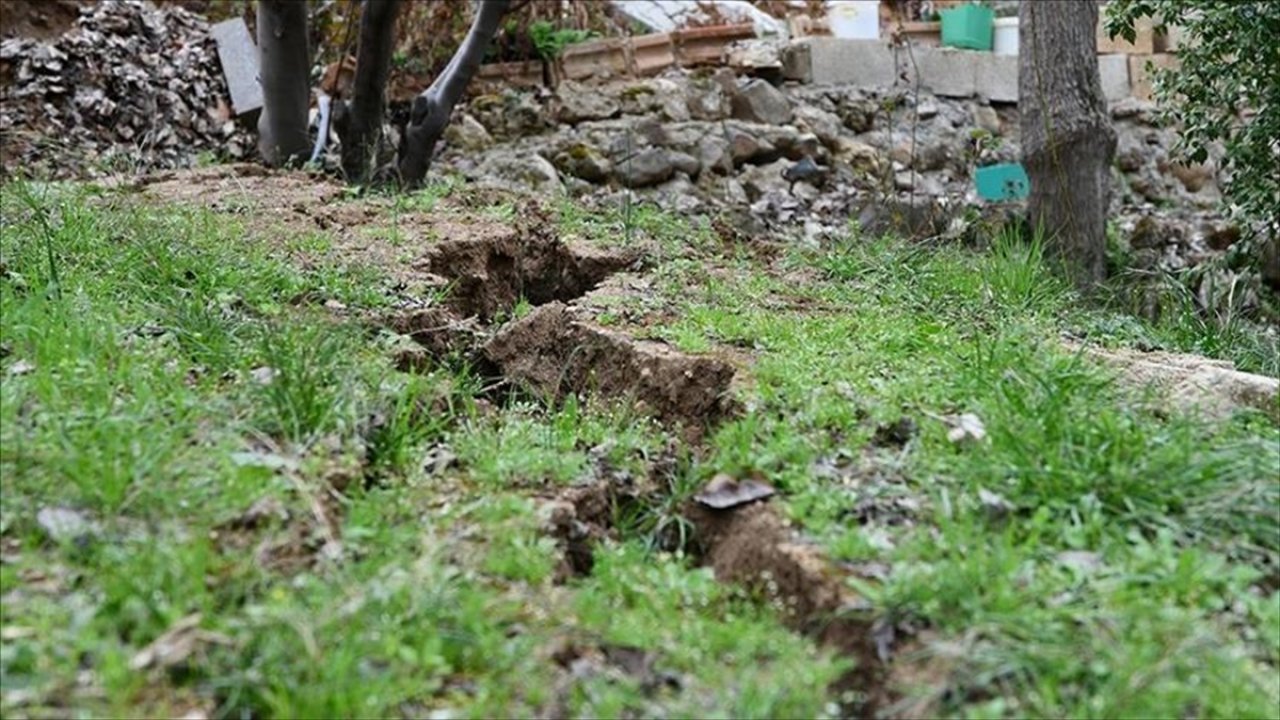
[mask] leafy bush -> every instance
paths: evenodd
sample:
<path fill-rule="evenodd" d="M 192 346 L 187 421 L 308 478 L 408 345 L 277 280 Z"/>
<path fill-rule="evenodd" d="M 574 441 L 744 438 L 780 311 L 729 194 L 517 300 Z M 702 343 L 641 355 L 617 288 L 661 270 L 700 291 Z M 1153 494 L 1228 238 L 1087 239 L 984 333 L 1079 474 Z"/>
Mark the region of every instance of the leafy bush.
<path fill-rule="evenodd" d="M 1276 78 L 1280 76 L 1280 54 L 1275 43 L 1280 34 L 1280 3 L 1267 0 L 1224 2 L 1213 0 L 1116 0 L 1107 7 L 1106 32 L 1133 41 L 1136 19 L 1148 16 L 1155 20 L 1158 33 L 1173 25 L 1183 30 L 1185 38 L 1176 50 L 1181 67 L 1157 69 L 1154 74 L 1154 91 L 1165 118 L 1183 127 L 1175 150 L 1192 163 L 1207 161 L 1211 144 L 1222 142 L 1225 148 L 1225 168 L 1230 174 L 1225 189 L 1233 214 L 1253 231 L 1254 239 L 1263 234 L 1280 235 L 1280 148 L 1275 140 L 1280 136 L 1280 96 Z"/>

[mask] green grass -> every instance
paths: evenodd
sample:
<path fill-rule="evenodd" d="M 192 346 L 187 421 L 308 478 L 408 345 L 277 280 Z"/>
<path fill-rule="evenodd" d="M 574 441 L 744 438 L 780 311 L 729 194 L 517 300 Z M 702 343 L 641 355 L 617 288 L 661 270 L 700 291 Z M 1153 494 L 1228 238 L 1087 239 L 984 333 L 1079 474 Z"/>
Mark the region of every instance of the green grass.
<path fill-rule="evenodd" d="M 423 376 L 396 372 L 376 330 L 323 311 L 324 300 L 339 300 L 355 315 L 385 304 L 382 282 L 355 268 L 294 269 L 228 221 L 200 211 L 130 206 L 123 198 L 61 187 L 6 186 L 0 232 L 0 339 L 7 355 L 0 364 L 0 465 L 4 650 L 0 664 L 5 716 L 180 716 L 193 706 L 222 717 L 419 715 L 446 711 L 463 716 L 660 714 L 733 717 L 823 714 L 840 664 L 681 557 L 651 553 L 640 534 L 603 549 L 591 576 L 556 584 L 560 552 L 540 528 L 535 495 L 589 477 L 599 463 L 638 473 L 665 435 L 649 422 L 611 411 L 517 405 L 494 413 L 473 400 L 480 380 L 442 368 Z M 138 652 L 195 613 L 204 636 L 190 656 L 164 669 L 131 667 Z M 661 683 L 603 661 L 571 674 L 549 658 L 564 646 L 580 647 L 589 658 L 615 647 L 648 658 Z M 98 526 L 80 537 L 52 542 L 36 523 L 41 508 L 71 508 Z M 458 457 L 439 473 L 421 459 L 443 447 Z M 251 528 L 245 510 L 275 506 Z"/>
<path fill-rule="evenodd" d="M 934 713 L 983 716 L 1273 716 L 1280 697 L 1277 573 L 1280 557 L 1280 431 L 1262 413 L 1243 413 L 1227 424 L 1209 425 L 1194 415 L 1157 409 L 1140 391 L 1122 388 L 1107 371 L 1062 348 L 1059 333 L 1077 324 L 1105 325 L 1110 316 L 1086 307 L 1044 268 L 1037 245 L 1000 237 L 986 254 L 951 248 L 927 250 L 890 240 L 850 242 L 826 252 L 795 255 L 791 265 L 816 273 L 809 283 L 784 282 L 748 263 L 721 273 L 689 272 L 668 286 L 678 319 L 653 333 L 693 352 L 728 344 L 757 348 L 751 414 L 719 429 L 703 471 L 761 475 L 784 490 L 791 516 L 824 541 L 834 557 L 893 568 L 886 582 L 862 586 L 883 613 L 931 629 L 938 653 L 963 646 L 963 661 L 935 694 Z M 958 445 L 947 438 L 946 416 L 972 412 L 984 422 L 985 439 Z M 905 415 L 920 429 L 904 446 L 876 446 L 874 434 Z M 1063 563 L 1063 557 L 1088 557 L 1098 568 L 1083 573 Z"/>
<path fill-rule="evenodd" d="M 986 252 L 856 239 L 766 263 L 742 252 L 716 257 L 706 228 L 638 206 L 615 217 L 562 208 L 564 232 L 595 243 L 630 237 L 658 257 L 645 307 L 670 309 L 644 332 L 690 351 L 744 350 L 754 357 L 740 399 L 747 410 L 695 447 L 625 408 L 573 400 L 554 407 L 521 396 L 499 406 L 477 400 L 484 380 L 446 365 L 414 376 L 392 369 L 393 337 L 356 319 L 387 305 L 391 284 L 365 268 L 311 262 L 304 272 L 224 218 L 197 210 L 144 207 L 90 188 L 6 184 L 0 206 L 0 527 L 3 618 L 0 709 L 7 716 L 173 716 L 197 707 L 216 716 L 570 716 L 818 717 L 839 711 L 831 685 L 850 665 L 783 627 L 771 609 L 672 551 L 689 532 L 680 503 L 716 472 L 758 476 L 778 487 L 782 509 L 837 560 L 880 572 L 855 575 L 877 618 L 898 624 L 929 715 L 956 717 L 1273 717 L 1280 698 L 1280 596 L 1275 589 L 1280 557 L 1280 429 L 1261 412 L 1210 423 L 1194 414 L 1168 411 L 1061 344 L 1062 332 L 1084 328 L 1119 345 L 1167 332 L 1124 315 L 1089 308 L 1045 269 L 1037 245 L 998 237 Z M 618 538 L 601 543 L 591 573 L 565 580 L 541 502 L 561 488 L 605 477 L 643 478 L 654 460 L 675 455 L 661 496 L 616 518 Z M 192 654 L 166 668 L 130 666 L 137 653 L 198 612 Z M 56 541 L 38 526 L 40 509 L 73 508 L 96 527 Z M 957 443 L 948 438 L 950 418 L 963 412 L 982 419 L 984 438 Z M 1275 362 L 1274 351 L 1225 337 L 1219 353 L 1252 353 L 1257 368 Z M 395 212 L 429 210 L 450 186 L 400 200 Z M 321 257 L 330 241 L 318 234 L 296 240 Z M 338 317 L 323 306 L 330 299 L 349 308 Z"/>

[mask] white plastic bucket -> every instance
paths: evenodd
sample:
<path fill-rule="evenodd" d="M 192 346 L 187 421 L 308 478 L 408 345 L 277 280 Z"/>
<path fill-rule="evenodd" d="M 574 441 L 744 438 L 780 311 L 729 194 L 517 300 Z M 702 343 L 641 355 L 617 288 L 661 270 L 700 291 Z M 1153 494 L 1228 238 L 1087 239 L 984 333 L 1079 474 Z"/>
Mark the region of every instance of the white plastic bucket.
<path fill-rule="evenodd" d="M 828 0 L 827 9 L 829 26 L 833 36 L 846 39 L 878 39 L 880 35 L 879 0 Z"/>
<path fill-rule="evenodd" d="M 1019 20 L 1015 17 L 1000 17 L 993 20 L 993 52 L 998 55 L 1007 55 L 1016 56 L 1019 52 Z"/>

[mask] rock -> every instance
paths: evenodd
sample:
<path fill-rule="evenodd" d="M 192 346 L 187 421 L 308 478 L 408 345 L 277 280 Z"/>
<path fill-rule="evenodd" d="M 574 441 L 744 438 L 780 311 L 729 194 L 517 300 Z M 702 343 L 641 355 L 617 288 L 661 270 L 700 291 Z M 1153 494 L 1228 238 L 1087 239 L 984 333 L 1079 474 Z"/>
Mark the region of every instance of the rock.
<path fill-rule="evenodd" d="M 562 187 L 558 171 L 551 162 L 534 153 L 522 153 L 503 150 L 488 155 L 471 174 L 475 178 L 502 187 L 542 191 L 560 191 Z"/>
<path fill-rule="evenodd" d="M 612 170 L 612 163 L 596 149 L 583 143 L 575 143 L 556 155 L 555 164 L 559 170 L 574 177 L 594 183 L 601 183 L 607 180 Z"/>
<path fill-rule="evenodd" d="M 670 152 L 670 162 L 676 171 L 684 173 L 690 177 L 695 177 L 701 172 L 702 166 L 699 159 L 682 152 Z"/>
<path fill-rule="evenodd" d="M 36 517 L 37 524 L 52 541 L 57 542 L 73 541 L 96 534 L 98 530 L 97 524 L 83 512 L 65 507 L 46 507 L 39 510 Z"/>
<path fill-rule="evenodd" d="M 487 149 L 493 145 L 493 138 L 481 123 L 472 116 L 463 112 L 456 120 L 452 121 L 446 129 L 444 135 L 446 142 L 452 147 L 468 151 L 481 151 Z"/>
<path fill-rule="evenodd" d="M 1280 420 L 1280 379 L 1237 371 L 1231 363 L 1192 355 L 1161 352 L 1142 352 L 1119 348 L 1114 349 L 1067 344 L 1068 352 L 1080 352 L 1119 369 L 1122 381 L 1140 388 L 1150 387 L 1158 391 L 1169 405 L 1182 409 L 1195 409 L 1214 419 L 1226 418 L 1239 409 L 1250 408 L 1258 410 Z"/>
<path fill-rule="evenodd" d="M 704 205 L 700 192 L 685 173 L 679 171 L 671 180 L 652 189 L 663 205 L 681 213 L 690 213 L 698 211 Z"/>
<path fill-rule="evenodd" d="M 700 492 L 694 495 L 694 500 L 704 506 L 717 510 L 726 510 L 768 498 L 775 494 L 775 489 L 764 483 L 749 479 L 739 481 L 726 473 L 721 473 L 714 476 Z"/>
<path fill-rule="evenodd" d="M 767 165 L 751 166 L 740 175 L 740 179 L 749 199 L 753 202 L 771 192 L 788 193 L 790 184 L 783 174 L 791 167 L 791 163 L 785 160 L 778 160 Z"/>
<path fill-rule="evenodd" d="M 1160 224 L 1150 216 L 1143 216 L 1136 224 L 1129 237 L 1129 244 L 1131 248 L 1137 250 L 1157 247 L 1164 244 L 1165 240 Z"/>
<path fill-rule="evenodd" d="M 697 148 L 698 158 L 703 168 L 722 174 L 727 174 L 732 171 L 734 165 L 730 150 L 729 142 L 721 137 L 708 135 L 699 142 Z"/>
<path fill-rule="evenodd" d="M 663 148 L 648 148 L 616 163 L 614 169 L 614 174 L 624 186 L 634 188 L 652 186 L 670 179 L 676 170 L 672 153 Z"/>
<path fill-rule="evenodd" d="M 732 101 L 733 118 L 770 125 L 781 125 L 791 122 L 792 112 L 789 100 L 774 86 L 762 79 L 752 79 L 747 82 Z"/>
<path fill-rule="evenodd" d="M 576 124 L 584 121 L 609 119 L 618 116 L 621 111 L 620 104 L 615 98 L 598 88 L 571 81 L 564 81 L 558 89 L 556 99 L 556 117 L 561 123 Z"/>
<path fill-rule="evenodd" d="M 846 128 L 857 134 L 867 132 L 873 129 L 875 118 L 879 108 L 875 100 L 862 97 L 847 97 L 840 100 L 837 112 Z"/>
<path fill-rule="evenodd" d="M 939 110 L 937 104 L 931 101 L 923 100 L 917 107 L 917 113 L 920 120 L 928 120 L 938 115 Z"/>
<path fill-rule="evenodd" d="M 764 158 L 776 158 L 777 154 L 776 148 L 768 140 L 756 135 L 737 128 L 729 128 L 727 131 L 730 155 L 734 165 L 738 166 L 750 161 L 758 162 Z"/>
<path fill-rule="evenodd" d="M 874 147 L 850 138 L 840 138 L 833 150 L 835 162 L 848 166 L 857 174 L 874 173 L 878 171 L 880 162 L 880 154 Z"/>
<path fill-rule="evenodd" d="M 980 128 L 994 135 L 999 136 L 1002 130 L 1002 122 L 998 114 L 995 109 L 988 105 L 977 105 L 973 112 L 975 124 Z"/>
<path fill-rule="evenodd" d="M 698 120 L 713 121 L 723 120 L 731 114 L 731 104 L 730 97 L 719 82 L 711 78 L 701 78 L 690 83 L 686 100 L 686 108 L 691 118 Z"/>
<path fill-rule="evenodd" d="M 690 111 L 684 98 L 684 88 L 677 82 L 662 78 L 633 83 L 622 89 L 617 96 L 624 115 L 656 115 L 666 122 L 682 122 L 690 120 Z"/>
<path fill-rule="evenodd" d="M 795 125 L 803 132 L 812 133 L 823 144 L 833 149 L 840 138 L 841 120 L 837 115 L 808 105 L 800 105 L 794 111 Z"/>
<path fill-rule="evenodd" d="M 548 127 L 548 118 L 541 105 L 533 95 L 512 90 L 508 90 L 500 94 L 481 95 L 470 103 L 470 111 L 495 139 L 510 139 L 540 134 Z"/>

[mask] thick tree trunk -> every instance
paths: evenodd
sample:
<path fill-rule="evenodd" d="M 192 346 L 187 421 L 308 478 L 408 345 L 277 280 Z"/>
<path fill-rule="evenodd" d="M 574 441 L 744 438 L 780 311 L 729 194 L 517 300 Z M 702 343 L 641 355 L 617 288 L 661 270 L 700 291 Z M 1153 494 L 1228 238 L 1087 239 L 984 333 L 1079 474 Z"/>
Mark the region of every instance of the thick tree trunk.
<path fill-rule="evenodd" d="M 257 36 L 260 58 L 259 65 L 264 104 L 259 120 L 259 150 L 265 162 L 273 166 L 280 166 L 295 160 L 304 160 L 309 150 L 308 125 L 309 90 L 309 64 L 306 3 L 289 0 L 259 0 L 257 6 Z"/>
<path fill-rule="evenodd" d="M 1064 264 L 1077 286 L 1087 291 L 1105 279 L 1105 229 L 1109 198 L 1110 167 L 1117 143 L 1100 80 L 1095 34 L 1100 10 L 1094 0 L 1036 0 L 1019 4 L 1020 33 L 1019 104 L 1021 119 L 1023 161 L 1032 184 L 1029 201 L 1030 222 L 1045 232 L 1048 247 Z"/>
<path fill-rule="evenodd" d="M 342 141 L 341 153 L 343 170 L 348 181 L 362 183 L 368 179 L 382 138 L 383 121 L 386 102 L 385 91 L 394 44 L 393 31 L 401 0 L 365 0 L 362 10 L 356 69 L 351 104 L 339 113 L 338 131 Z"/>
<path fill-rule="evenodd" d="M 478 68 L 489 45 L 499 29 L 501 19 L 510 5 L 510 0 L 479 0 L 474 19 L 466 37 L 446 68 L 433 82 L 430 87 L 416 98 L 399 151 L 399 171 L 401 183 L 410 187 L 420 184 L 427 172 L 435 146 L 448 124 L 452 111 Z"/>

